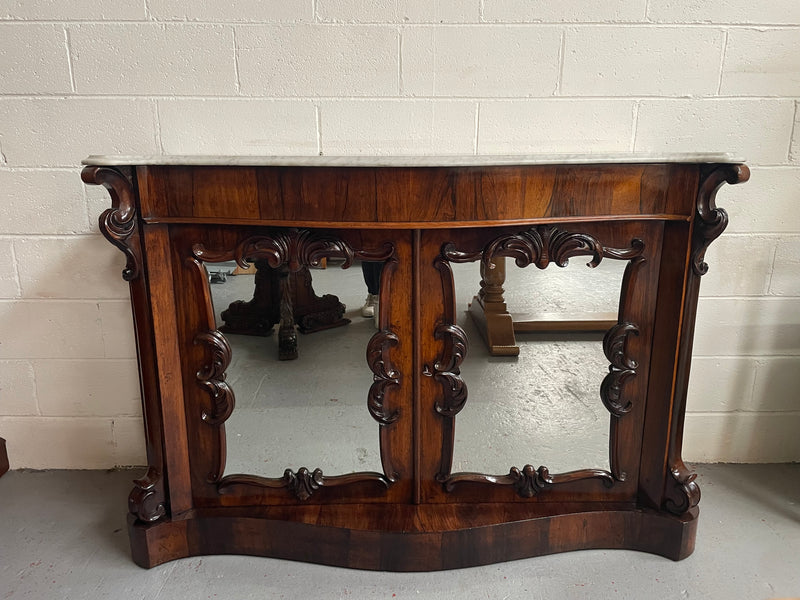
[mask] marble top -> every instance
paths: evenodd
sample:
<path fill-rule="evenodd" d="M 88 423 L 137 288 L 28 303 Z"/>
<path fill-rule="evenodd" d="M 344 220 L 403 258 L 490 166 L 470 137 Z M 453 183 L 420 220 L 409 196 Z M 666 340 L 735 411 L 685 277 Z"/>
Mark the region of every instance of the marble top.
<path fill-rule="evenodd" d="M 150 165 L 177 166 L 280 166 L 335 167 L 454 167 L 530 165 L 587 164 L 698 163 L 744 163 L 743 159 L 727 153 L 685 153 L 663 154 L 629 153 L 613 154 L 583 154 L 481 155 L 402 155 L 368 156 L 357 155 L 343 156 L 265 156 L 201 155 L 91 155 L 81 162 L 86 166 L 127 166 Z"/>

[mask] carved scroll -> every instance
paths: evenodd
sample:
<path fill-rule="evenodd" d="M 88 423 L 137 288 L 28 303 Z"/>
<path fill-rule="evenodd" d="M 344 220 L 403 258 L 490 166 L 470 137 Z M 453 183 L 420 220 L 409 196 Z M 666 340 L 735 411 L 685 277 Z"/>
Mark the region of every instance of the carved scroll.
<path fill-rule="evenodd" d="M 318 468 L 311 471 L 303 466 L 296 472 L 290 469 L 285 470 L 282 478 L 269 478 L 252 475 L 243 475 L 239 474 L 226 476 L 219 482 L 218 489 L 220 494 L 230 493 L 236 488 L 240 486 L 268 489 L 284 489 L 300 501 L 307 501 L 323 487 L 329 488 L 357 484 L 372 483 L 382 490 L 387 490 L 393 481 L 381 474 L 374 472 L 356 472 L 345 475 L 328 477 Z"/>
<path fill-rule="evenodd" d="M 231 348 L 225 337 L 217 330 L 199 333 L 194 340 L 195 344 L 201 344 L 210 350 L 211 357 L 208 363 L 202 366 L 196 375 L 197 379 L 205 388 L 212 399 L 212 410 L 202 412 L 202 419 L 211 425 L 221 425 L 229 418 L 234 408 L 235 400 L 233 391 L 226 382 L 226 372 L 231 360 Z"/>
<path fill-rule="evenodd" d="M 103 185 L 108 191 L 112 200 L 112 207 L 103 212 L 99 218 L 99 229 L 106 238 L 126 255 L 126 266 L 122 273 L 123 280 L 131 281 L 139 276 L 142 262 L 141 251 L 138 239 L 134 234 L 136 230 L 136 211 L 134 201 L 135 195 L 132 176 L 129 170 L 127 174 L 119 168 L 88 166 L 82 170 L 81 175 L 83 181 L 88 184 Z"/>
<path fill-rule="evenodd" d="M 535 469 L 529 464 L 521 470 L 513 466 L 507 475 L 500 476 L 471 473 L 452 474 L 443 468 L 452 464 L 452 447 L 443 449 L 443 457 L 449 457 L 437 477 L 448 493 L 460 483 L 473 483 L 511 486 L 522 497 L 533 497 L 550 486 L 587 479 L 600 479 L 606 487 L 613 485 L 614 481 L 625 481 L 625 474 L 619 466 L 619 438 L 616 421 L 631 410 L 632 403 L 622 401 L 622 390 L 625 382 L 636 374 L 637 362 L 627 354 L 627 336 L 639 333 L 638 326 L 625 320 L 633 291 L 635 274 L 643 262 L 644 242 L 634 238 L 628 248 L 609 248 L 589 234 L 568 232 L 551 225 L 540 225 L 522 232 L 498 236 L 479 251 L 465 252 L 458 250 L 452 242 L 444 244 L 435 266 L 441 271 L 446 307 L 452 302 L 452 272 L 447 261 L 460 263 L 481 260 L 483 269 L 496 269 L 494 259 L 499 256 L 513 258 L 520 268 L 533 264 L 543 270 L 552 263 L 564 268 L 571 258 L 577 256 L 591 256 L 587 266 L 594 268 L 605 258 L 629 261 L 623 279 L 618 323 L 607 332 L 603 344 L 605 354 L 610 363 L 609 372 L 602 382 L 600 392 L 602 401 L 612 416 L 609 454 L 611 470 L 587 469 L 552 476 L 545 466 Z M 459 336 L 453 334 L 449 325 L 445 323 L 436 328 L 436 339 L 453 339 L 447 347 L 442 362 L 453 360 L 456 368 L 453 379 L 446 368 L 441 370 L 440 375 L 447 382 L 443 404 L 436 404 L 436 411 L 445 416 L 455 415 L 463 406 L 467 396 L 457 369 L 463 358 L 458 353 Z"/>
<path fill-rule="evenodd" d="M 373 418 L 381 425 L 388 425 L 396 421 L 398 417 L 398 411 L 387 413 L 384 407 L 384 399 L 387 388 L 399 385 L 400 377 L 390 360 L 388 350 L 399 343 L 398 337 L 392 331 L 382 330 L 373 335 L 368 344 L 366 353 L 369 366 L 373 374 L 373 382 L 368 393 L 368 409 Z"/>
<path fill-rule="evenodd" d="M 735 184 L 745 182 L 749 179 L 749 169 L 746 165 L 728 164 L 724 165 L 716 165 L 714 169 L 703 178 L 698 193 L 692 245 L 691 262 L 693 272 L 698 276 L 702 276 L 708 272 L 708 265 L 704 261 L 705 253 L 710 244 L 725 231 L 728 223 L 728 215 L 724 209 L 716 207 L 715 200 L 717 193 L 724 183 Z"/>
<path fill-rule="evenodd" d="M 498 476 L 475 473 L 458 473 L 450 476 L 444 483 L 444 490 L 451 492 L 457 484 L 470 483 L 510 486 L 520 497 L 527 498 L 533 497 L 552 486 L 594 478 L 601 480 L 606 487 L 613 485 L 614 480 L 609 472 L 601 469 L 587 469 L 554 475 L 550 474 L 548 469 L 544 465 L 535 470 L 532 465 L 525 465 L 521 470 L 516 467 L 512 467 L 507 475 Z"/>
<path fill-rule="evenodd" d="M 128 500 L 129 512 L 137 517 L 140 521 L 153 522 L 166 515 L 166 503 L 161 472 L 155 467 L 151 465 L 143 478 L 134 481 L 135 488 L 130 492 Z"/>

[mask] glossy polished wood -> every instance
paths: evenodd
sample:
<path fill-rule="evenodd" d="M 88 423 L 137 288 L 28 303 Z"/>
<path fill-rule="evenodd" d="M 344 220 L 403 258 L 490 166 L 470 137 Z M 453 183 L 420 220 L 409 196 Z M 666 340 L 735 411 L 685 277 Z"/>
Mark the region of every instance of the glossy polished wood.
<path fill-rule="evenodd" d="M 700 490 L 681 458 L 682 432 L 698 291 L 705 249 L 724 229 L 728 216 L 713 203 L 719 186 L 747 180 L 748 169 L 742 164 L 690 162 L 420 166 L 241 165 L 155 164 L 132 160 L 126 164 L 85 166 L 83 180 L 108 187 L 113 206 L 101 216 L 101 231 L 128 256 L 123 277 L 130 282 L 141 373 L 149 468 L 130 495 L 130 534 L 134 561 L 147 568 L 180 557 L 209 553 L 257 554 L 359 568 L 406 571 L 456 568 L 582 548 L 626 548 L 648 551 L 678 560 L 693 552 Z M 373 384 L 364 394 L 380 441 L 381 470 L 330 476 L 312 465 L 285 469 L 284 476 L 225 475 L 225 421 L 234 409 L 234 392 L 224 378 L 232 353 L 225 336 L 217 330 L 204 264 L 233 258 L 260 260 L 295 273 L 326 259 L 384 261 L 377 331 L 366 348 L 366 367 L 373 372 Z M 540 269 L 561 267 L 573 256 L 595 265 L 604 260 L 626 262 L 618 312 L 602 343 L 608 369 L 598 397 L 609 413 L 609 467 L 552 474 L 546 466 L 512 465 L 506 473 L 453 472 L 453 450 L 458 414 L 470 400 L 459 369 L 469 348 L 465 333 L 457 324 L 452 264 L 479 261 L 488 274 L 505 258 Z"/>

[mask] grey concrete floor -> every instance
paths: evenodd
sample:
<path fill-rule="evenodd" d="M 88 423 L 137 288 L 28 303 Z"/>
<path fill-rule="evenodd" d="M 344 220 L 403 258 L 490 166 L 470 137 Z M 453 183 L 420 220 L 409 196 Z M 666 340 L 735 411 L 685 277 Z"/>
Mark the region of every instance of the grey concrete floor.
<path fill-rule="evenodd" d="M 538 599 L 542 598 L 731 599 L 800 597 L 800 465 L 696 465 L 703 497 L 695 554 L 680 562 L 631 551 L 582 551 L 446 572 L 407 574 L 358 571 L 264 558 L 237 556 L 211 556 L 182 559 L 145 571 L 130 560 L 125 522 L 126 499 L 132 480 L 140 471 L 79 471 L 11 472 L 0 478 L 0 599 L 120 598 L 158 600 L 230 598 L 475 599 Z"/>

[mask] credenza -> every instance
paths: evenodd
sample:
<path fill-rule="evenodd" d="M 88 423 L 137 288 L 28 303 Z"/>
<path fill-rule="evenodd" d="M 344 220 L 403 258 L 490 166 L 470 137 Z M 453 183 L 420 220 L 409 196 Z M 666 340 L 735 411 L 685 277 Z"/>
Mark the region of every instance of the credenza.
<path fill-rule="evenodd" d="M 373 570 L 418 571 L 457 568 L 586 548 L 635 549 L 679 560 L 693 552 L 701 491 L 680 455 L 700 278 L 706 273 L 705 251 L 727 226 L 727 213 L 714 204 L 719 187 L 746 181 L 750 172 L 741 161 L 723 154 L 654 156 L 632 154 L 615 156 L 265 157 L 181 156 L 91 156 L 84 161 L 82 181 L 107 187 L 112 206 L 100 216 L 100 231 L 127 257 L 122 277 L 129 282 L 138 355 L 148 466 L 129 496 L 129 532 L 134 562 L 145 567 L 199 554 L 251 554 Z M 284 464 L 275 472 L 229 472 L 225 457 L 235 434 L 229 430 L 238 391 L 252 384 L 246 378 L 277 378 L 292 360 L 266 369 L 251 366 L 233 379 L 229 372 L 240 352 L 233 335 L 222 334 L 207 270 L 217 262 L 261 262 L 293 273 L 319 265 L 326 258 L 331 269 L 366 261 L 383 262 L 377 325 L 357 352 L 366 382 L 351 414 L 362 415 L 379 460 L 375 469 L 329 472 L 311 464 Z M 503 260 L 510 268 L 528 268 L 541 280 L 571 261 L 584 270 L 609 261 L 623 266 L 616 318 L 599 342 L 601 385 L 588 391 L 607 438 L 604 454 L 584 467 L 558 473 L 542 464 L 536 447 L 521 448 L 532 463 L 509 464 L 501 471 L 459 470 L 452 459 L 458 436 L 482 436 L 469 447 L 477 455 L 501 433 L 461 431 L 462 417 L 478 403 L 469 394 L 464 362 L 471 342 L 459 319 L 466 307 L 456 301 L 453 272 L 462 263 L 475 263 L 486 280 Z M 293 398 L 293 383 L 314 375 L 314 362 L 280 389 L 282 404 L 251 409 L 264 420 L 252 425 L 265 440 L 298 428 L 322 437 L 334 424 L 305 392 Z M 319 460 L 350 453 L 344 429 L 319 446 Z M 480 400 L 537 403 L 536 394 L 521 398 L 525 386 L 513 385 Z M 544 376 L 541 368 L 522 371 L 529 384 Z M 302 450 L 300 435 L 287 450 Z M 325 333 L 340 336 L 350 325 Z"/>

